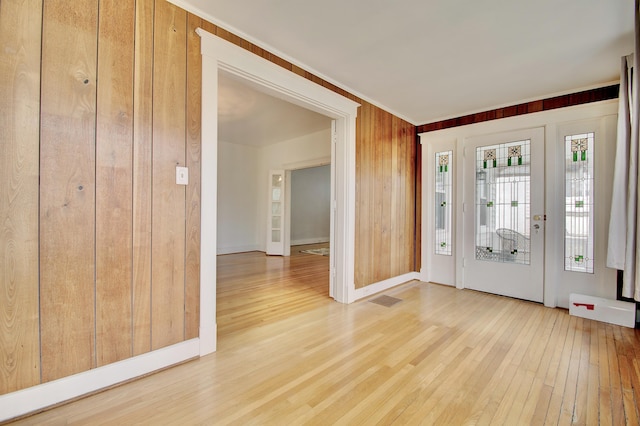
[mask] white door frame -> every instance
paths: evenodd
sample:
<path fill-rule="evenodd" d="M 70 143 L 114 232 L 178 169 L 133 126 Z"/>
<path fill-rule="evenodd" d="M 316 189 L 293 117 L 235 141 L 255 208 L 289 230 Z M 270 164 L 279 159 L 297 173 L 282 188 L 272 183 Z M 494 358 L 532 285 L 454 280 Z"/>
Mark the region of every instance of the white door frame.
<path fill-rule="evenodd" d="M 285 231 L 285 256 L 290 256 L 291 242 L 291 175 L 293 171 L 329 165 L 333 168 L 331 156 L 328 156 L 304 161 L 284 164 L 283 167 L 286 175 L 285 179 L 287 183 L 285 190 L 285 214 L 284 218 L 285 222 L 284 227 Z M 333 228 L 330 229 L 330 242 L 333 242 L 334 236 Z M 334 220 L 332 216 L 331 220 Z"/>
<path fill-rule="evenodd" d="M 548 307 L 562 306 L 568 309 L 568 293 L 577 292 L 612 299 L 616 298 L 615 276 L 614 271 L 609 270 L 595 283 L 579 288 L 572 287 L 563 281 L 558 272 L 563 268 L 558 259 L 563 259 L 563 249 L 551 236 L 564 232 L 561 213 L 562 206 L 558 207 L 558 200 L 563 197 L 562 186 L 551 184 L 559 181 L 562 169 L 558 161 L 558 128 L 570 122 L 594 119 L 601 120 L 602 134 L 606 136 L 606 144 L 615 139 L 617 99 L 546 111 L 424 133 L 419 135 L 423 148 L 423 181 L 422 238 L 423 268 L 421 274 L 422 280 L 429 280 L 433 274 L 426 268 L 447 268 L 447 273 L 455 277 L 455 286 L 460 289 L 465 288 L 463 279 L 464 271 L 461 252 L 463 245 L 463 196 L 460 184 L 463 178 L 463 161 L 464 139 L 481 135 L 544 126 L 545 130 L 545 176 L 546 186 L 545 203 L 547 214 L 545 248 L 544 305 Z M 457 205 L 454 216 L 455 230 L 454 247 L 455 267 L 440 262 L 428 266 L 427 254 L 433 247 L 428 228 L 431 223 L 429 213 L 433 196 L 431 182 L 428 177 L 435 173 L 431 154 L 425 157 L 427 150 L 453 149 L 456 169 L 454 184 L 454 201 Z M 600 230 L 596 244 L 602 250 L 601 243 L 607 244 L 605 230 Z M 600 227 L 606 228 L 608 213 L 601 219 Z M 606 203 L 606 196 L 598 198 Z M 603 155 L 603 148 L 598 155 Z"/>
<path fill-rule="evenodd" d="M 217 120 L 218 86 L 218 72 L 222 70 L 242 79 L 251 86 L 276 97 L 330 117 L 336 121 L 337 137 L 333 171 L 336 184 L 333 196 L 336 208 L 335 251 L 335 269 L 330 272 L 334 277 L 334 299 L 345 304 L 355 300 L 354 269 L 355 217 L 355 124 L 358 104 L 350 100 L 199 28 L 197 32 L 201 39 L 202 67 L 202 123 L 201 228 L 200 311 L 200 334 L 201 356 L 216 350 L 216 308 L 217 166 L 218 130 Z"/>

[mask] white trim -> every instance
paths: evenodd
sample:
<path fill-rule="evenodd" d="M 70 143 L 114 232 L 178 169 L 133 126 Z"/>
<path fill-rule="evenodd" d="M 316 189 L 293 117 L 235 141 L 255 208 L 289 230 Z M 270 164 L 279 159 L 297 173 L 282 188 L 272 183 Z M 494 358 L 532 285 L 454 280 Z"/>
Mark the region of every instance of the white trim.
<path fill-rule="evenodd" d="M 290 244 L 291 246 L 304 245 L 313 244 L 326 243 L 330 242 L 329 237 L 317 237 L 315 238 L 308 238 L 296 240 L 292 240 Z"/>
<path fill-rule="evenodd" d="M 434 251 L 434 230 L 435 220 L 434 207 L 427 208 L 423 205 L 421 218 L 422 228 L 421 236 L 422 240 L 421 261 L 420 275 L 423 282 L 433 282 L 443 285 L 456 286 L 456 260 L 459 253 L 458 249 L 456 227 L 457 221 L 458 201 L 456 197 L 457 191 L 457 179 L 453 178 L 452 183 L 452 209 L 451 226 L 453 247 L 451 255 L 436 255 Z M 429 132 L 419 136 L 422 147 L 422 200 L 434 200 L 434 181 L 435 167 L 433 160 L 437 151 L 452 151 L 451 173 L 457 173 L 457 158 L 459 154 L 456 148 L 456 139 L 441 141 L 429 141 Z"/>
<path fill-rule="evenodd" d="M 310 168 L 323 166 L 331 164 L 331 156 L 326 156 L 328 157 L 324 157 L 302 161 L 289 163 L 285 163 L 283 166 L 284 170 L 291 171 Z"/>
<path fill-rule="evenodd" d="M 217 247 L 217 255 L 223 255 L 237 253 L 242 253 L 254 251 L 264 251 L 264 247 L 262 247 L 256 243 L 257 244 L 245 245 L 235 246 Z"/>
<path fill-rule="evenodd" d="M 53 381 L 0 396 L 0 422 L 40 410 L 89 393 L 168 367 L 200 355 L 200 339 L 196 338 L 131 358 Z"/>
<path fill-rule="evenodd" d="M 211 23 L 277 56 L 311 73 L 327 82 L 352 94 L 361 99 L 386 111 L 414 125 L 418 125 L 416 123 L 401 113 L 389 108 L 357 91 L 342 84 L 307 65 L 289 56 L 270 45 L 253 37 L 231 25 L 219 19 L 197 7 L 193 6 L 190 1 L 180 0 L 167 0 L 171 3 L 210 22 Z"/>
<path fill-rule="evenodd" d="M 362 288 L 356 289 L 355 294 L 355 301 L 369 296 L 389 289 L 413 280 L 420 280 L 420 273 L 416 272 L 411 272 L 398 276 L 372 284 Z"/>
<path fill-rule="evenodd" d="M 464 142 L 465 138 L 535 127 L 545 127 L 545 171 L 547 186 L 545 190 L 545 202 L 547 217 L 545 235 L 545 268 L 543 301 L 546 307 L 558 307 L 557 295 L 562 282 L 550 272 L 549 266 L 553 264 L 552 258 L 557 257 L 558 249 L 550 236 L 556 234 L 561 223 L 551 209 L 555 202 L 557 186 L 550 185 L 556 180 L 556 171 L 555 146 L 557 135 L 556 127 L 564 123 L 579 120 L 597 119 L 615 114 L 617 110 L 617 99 L 575 106 L 544 111 L 430 132 L 420 133 L 423 149 L 431 143 L 442 141 L 455 141 L 457 157 L 454 161 L 457 166 L 456 185 L 463 181 Z M 464 220 L 463 191 L 459 190 L 456 193 L 456 202 L 459 207 L 456 211 L 456 247 L 463 247 L 463 238 Z M 464 289 L 464 279 L 463 254 L 456 251 L 456 288 Z M 423 238 L 422 243 L 423 254 L 429 248 L 428 241 Z M 423 188 L 428 188 L 427 174 L 423 173 Z M 423 204 L 431 199 L 431 194 L 423 197 Z M 423 268 L 423 276 L 430 275 Z M 423 221 L 423 232 L 428 225 Z M 423 205 L 423 218 L 425 209 Z M 615 286 L 611 287 L 615 292 Z"/>
<path fill-rule="evenodd" d="M 221 70 L 243 79 L 248 84 L 264 92 L 332 118 L 336 121 L 338 139 L 332 171 L 337 183 L 335 197 L 337 201 L 336 228 L 333 244 L 336 251 L 336 275 L 334 297 L 338 302 L 349 303 L 354 300 L 355 218 L 355 126 L 358 104 L 237 46 L 198 28 L 196 32 L 201 36 L 201 52 L 203 56 L 202 129 L 202 241 L 208 241 L 208 249 L 202 246 L 201 264 L 215 264 L 216 242 L 215 234 L 217 202 L 216 198 L 217 148 L 217 76 Z M 215 269 L 206 270 L 201 269 L 201 282 L 212 286 L 211 297 L 215 300 Z M 209 320 L 215 323 L 215 302 Z M 205 178 L 204 170 L 211 176 Z"/>

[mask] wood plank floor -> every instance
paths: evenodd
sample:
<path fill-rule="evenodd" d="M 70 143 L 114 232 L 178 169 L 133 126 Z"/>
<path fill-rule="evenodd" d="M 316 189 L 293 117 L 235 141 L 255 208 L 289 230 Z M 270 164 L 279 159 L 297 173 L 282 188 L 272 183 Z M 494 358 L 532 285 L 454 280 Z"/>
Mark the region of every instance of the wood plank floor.
<path fill-rule="evenodd" d="M 497 296 L 414 281 L 384 293 L 402 300 L 389 308 L 365 300 L 346 306 L 328 299 L 328 257 L 295 253 L 289 260 L 252 253 L 219 257 L 218 352 L 202 358 L 16 422 L 20 424 L 226 424 L 322 425 L 427 424 L 447 425 L 528 424 L 638 425 L 640 393 L 640 335 L 639 331 L 569 316 L 567 311 Z"/>

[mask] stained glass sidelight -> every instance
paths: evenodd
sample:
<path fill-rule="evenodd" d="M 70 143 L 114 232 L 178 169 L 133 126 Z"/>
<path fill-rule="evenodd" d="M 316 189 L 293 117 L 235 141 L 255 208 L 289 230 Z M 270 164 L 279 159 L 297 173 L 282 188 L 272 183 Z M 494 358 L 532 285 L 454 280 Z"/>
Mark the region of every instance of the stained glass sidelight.
<path fill-rule="evenodd" d="M 530 139 L 476 148 L 475 228 L 476 232 L 476 259 L 487 261 L 530 264 Z"/>
<path fill-rule="evenodd" d="M 565 270 L 574 272 L 593 273 L 594 269 L 594 195 L 594 157 L 595 133 L 590 133 L 565 136 L 565 143 Z"/>
<path fill-rule="evenodd" d="M 435 154 L 435 204 L 434 202 L 435 210 L 435 254 L 452 256 L 452 233 L 451 228 L 452 208 L 452 151 L 444 151 Z"/>

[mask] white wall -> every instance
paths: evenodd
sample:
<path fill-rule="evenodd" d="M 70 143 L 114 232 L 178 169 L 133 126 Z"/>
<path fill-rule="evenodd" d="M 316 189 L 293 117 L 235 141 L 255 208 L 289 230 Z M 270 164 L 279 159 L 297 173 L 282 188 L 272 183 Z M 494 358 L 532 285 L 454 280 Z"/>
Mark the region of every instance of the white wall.
<path fill-rule="evenodd" d="M 268 170 L 284 169 L 289 170 L 303 167 L 307 165 L 327 164 L 331 157 L 331 129 L 329 119 L 327 129 L 261 148 L 219 141 L 218 156 L 218 234 L 217 238 L 218 254 L 222 254 L 257 250 L 264 251 L 266 244 L 266 230 L 268 199 Z"/>
<path fill-rule="evenodd" d="M 258 174 L 261 155 L 261 149 L 254 147 L 218 141 L 218 182 L 217 253 L 222 254 L 258 250 L 265 244 L 259 237 L 259 232 L 257 212 L 259 211 L 258 203 L 260 198 L 259 193 L 259 178 Z"/>
<path fill-rule="evenodd" d="M 329 241 L 330 237 L 330 190 L 331 174 L 330 165 L 295 170 L 291 174 L 291 179 L 290 183 L 291 193 L 291 245 L 309 244 Z"/>
<path fill-rule="evenodd" d="M 544 302 L 546 306 L 558 306 L 567 308 L 569 304 L 569 294 L 573 292 L 612 299 L 616 298 L 616 272 L 605 266 L 609 213 L 615 146 L 617 100 L 612 100 L 491 121 L 421 134 L 421 142 L 423 146 L 423 207 L 422 264 L 421 279 L 427 281 L 443 276 L 448 277 L 459 288 L 465 288 L 465 280 L 462 255 L 464 215 L 462 211 L 463 189 L 461 184 L 463 177 L 463 151 L 465 139 L 477 136 L 543 126 L 545 130 L 545 207 L 547 218 L 545 225 L 545 249 Z M 575 124 L 588 122 L 597 127 L 596 156 L 596 178 L 604 187 L 600 190 L 596 189 L 596 219 L 595 242 L 596 274 L 569 273 L 564 271 L 564 228 L 563 201 L 564 193 L 563 160 L 557 160 L 562 149 L 561 130 Z M 431 230 L 433 225 L 432 200 L 434 199 L 431 176 L 434 172 L 432 157 L 434 150 L 453 149 L 456 168 L 454 184 L 454 242 L 452 262 L 442 262 L 433 255 L 433 237 Z"/>
<path fill-rule="evenodd" d="M 259 176 L 265 176 L 259 180 L 259 199 L 258 214 L 259 220 L 258 224 L 259 232 L 263 241 L 262 246 L 264 251 L 266 233 L 268 198 L 268 170 L 293 170 L 321 164 L 327 164 L 331 158 L 331 131 L 329 120 L 327 129 L 300 137 L 264 147 L 261 152 Z M 289 239 L 291 235 L 286 235 L 284 239 Z M 290 215 L 286 211 L 284 215 Z"/>

